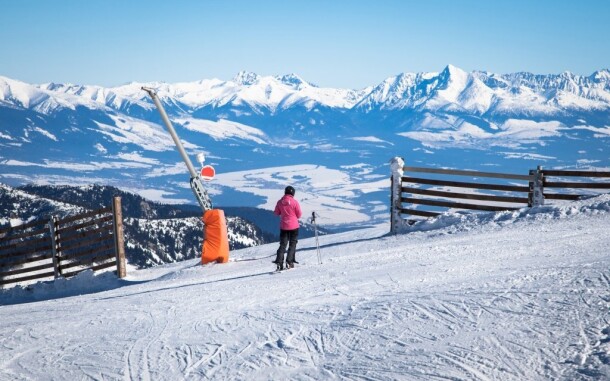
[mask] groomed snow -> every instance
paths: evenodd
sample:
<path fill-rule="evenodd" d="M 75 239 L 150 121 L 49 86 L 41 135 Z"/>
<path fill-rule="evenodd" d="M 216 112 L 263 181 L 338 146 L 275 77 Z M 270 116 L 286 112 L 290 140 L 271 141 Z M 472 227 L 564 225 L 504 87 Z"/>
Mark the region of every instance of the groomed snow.
<path fill-rule="evenodd" d="M 277 246 L 273 244 L 231 252 L 231 263 L 202 266 L 195 260 L 129 273 L 127 280 L 117 281 L 111 273 L 96 275 L 87 272 L 73 279 L 13 288 L 0 292 L 0 379 L 174 380 L 179 379 L 244 380 L 602 380 L 610 379 L 610 236 L 610 195 L 564 205 L 482 215 L 447 215 L 409 227 L 404 234 L 389 236 L 387 225 L 321 237 L 323 265 L 318 265 L 313 238 L 299 241 L 298 268 L 274 275 L 270 261 Z"/>

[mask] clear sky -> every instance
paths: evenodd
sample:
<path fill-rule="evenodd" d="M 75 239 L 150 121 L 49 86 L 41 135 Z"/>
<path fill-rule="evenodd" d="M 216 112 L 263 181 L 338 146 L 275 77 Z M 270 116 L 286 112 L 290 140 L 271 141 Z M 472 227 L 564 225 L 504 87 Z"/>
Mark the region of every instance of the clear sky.
<path fill-rule="evenodd" d="M 541 74 L 569 71 L 586 76 L 597 70 L 610 67 L 610 0 L 355 0 L 192 0 L 0 0 L 0 75 L 32 83 L 51 82 L 114 86 L 134 81 L 154 81 L 177 82 L 214 78 L 229 80 L 242 69 L 264 75 L 297 74 L 309 81 L 324 87 L 362 88 L 403 72 L 437 72 L 450 63 L 467 71 L 482 70 L 498 73 L 525 71 Z"/>

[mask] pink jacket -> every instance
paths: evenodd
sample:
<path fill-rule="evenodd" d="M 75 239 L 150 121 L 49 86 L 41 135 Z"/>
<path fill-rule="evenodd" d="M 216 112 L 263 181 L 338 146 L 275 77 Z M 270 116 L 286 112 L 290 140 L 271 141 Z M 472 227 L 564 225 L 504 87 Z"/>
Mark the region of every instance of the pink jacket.
<path fill-rule="evenodd" d="M 298 202 L 292 195 L 286 194 L 277 202 L 274 212 L 274 214 L 280 216 L 280 229 L 285 230 L 293 230 L 299 228 L 299 224 L 298 220 L 302 214 L 300 206 Z"/>

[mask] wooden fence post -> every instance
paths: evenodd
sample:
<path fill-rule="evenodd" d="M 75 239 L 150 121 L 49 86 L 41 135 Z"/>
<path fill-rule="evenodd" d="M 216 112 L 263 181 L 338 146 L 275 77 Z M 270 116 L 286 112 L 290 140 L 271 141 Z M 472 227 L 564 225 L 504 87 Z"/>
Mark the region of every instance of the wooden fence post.
<path fill-rule="evenodd" d="M 58 240 L 58 236 L 56 232 L 56 224 L 57 220 L 56 216 L 52 216 L 48 224 L 49 224 L 51 243 L 52 253 L 52 257 L 54 273 L 55 280 L 61 276 L 60 267 L 60 262 L 58 246 L 59 244 Z"/>
<path fill-rule="evenodd" d="M 543 190 L 544 186 L 542 168 L 541 166 L 537 166 L 537 170 L 530 170 L 529 175 L 535 177 L 529 183 L 528 206 L 531 207 L 541 206 L 544 205 L 544 195 Z"/>
<path fill-rule="evenodd" d="M 391 173 L 391 204 L 390 208 L 391 218 L 391 233 L 396 234 L 402 225 L 403 223 L 401 215 L 401 195 L 402 181 L 401 179 L 403 175 L 404 160 L 399 157 L 395 157 L 390 161 Z"/>
<path fill-rule="evenodd" d="M 115 250 L 117 266 L 117 275 L 120 279 L 126 277 L 126 265 L 124 247 L 123 224 L 121 205 L 121 197 L 115 196 L 113 199 L 113 225 L 115 246 Z"/>

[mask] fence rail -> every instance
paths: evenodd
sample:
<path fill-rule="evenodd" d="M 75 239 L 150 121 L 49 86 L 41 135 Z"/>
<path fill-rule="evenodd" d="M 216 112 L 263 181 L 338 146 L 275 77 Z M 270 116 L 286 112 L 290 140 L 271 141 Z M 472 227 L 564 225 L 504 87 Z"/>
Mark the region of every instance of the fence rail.
<path fill-rule="evenodd" d="M 112 206 L 60 219 L 53 217 L 49 220 L 35 221 L 14 227 L 0 228 L 0 286 L 47 278 L 69 277 L 89 269 L 96 271 L 113 267 L 117 267 L 117 276 L 126 277 L 121 206 L 120 197 L 114 197 Z"/>
<path fill-rule="evenodd" d="M 545 170 L 540 167 L 529 171 L 527 175 L 463 170 L 405 166 L 401 157 L 391 160 L 392 175 L 391 180 L 391 229 L 394 233 L 405 221 L 411 223 L 416 221 L 402 216 L 435 217 L 449 210 L 492 211 L 514 210 L 522 208 L 543 205 L 546 200 L 560 200 L 573 201 L 602 190 L 610 189 L 610 171 Z M 575 181 L 572 177 L 595 179 L 608 179 L 608 181 Z M 466 177 L 465 181 L 457 181 L 447 176 Z M 552 192 L 544 191 L 551 188 Z M 454 188 L 465 189 L 460 191 Z"/>
<path fill-rule="evenodd" d="M 418 173 L 424 173 L 443 174 L 465 176 L 493 178 L 507 179 L 522 180 L 531 181 L 533 176 L 529 175 L 521 175 L 487 172 L 473 171 L 465 170 L 443 169 L 436 168 L 416 167 L 403 166 L 403 171 Z"/>

